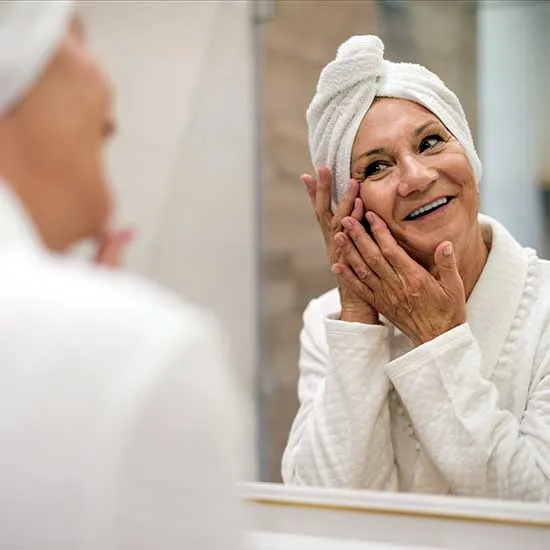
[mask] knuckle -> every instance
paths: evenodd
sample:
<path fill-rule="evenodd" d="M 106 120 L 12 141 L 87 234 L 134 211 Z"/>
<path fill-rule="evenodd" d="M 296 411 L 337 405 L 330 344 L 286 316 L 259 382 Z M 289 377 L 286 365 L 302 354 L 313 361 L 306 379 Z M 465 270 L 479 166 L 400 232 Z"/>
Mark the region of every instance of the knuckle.
<path fill-rule="evenodd" d="M 315 213 L 317 221 L 323 230 L 324 231 L 326 231 L 330 226 L 331 217 L 323 210 L 316 210 Z"/>
<path fill-rule="evenodd" d="M 404 300 L 399 299 L 397 293 L 387 293 L 385 297 L 387 303 L 388 302 L 389 303 L 392 309 L 396 309 L 402 307 L 403 301 Z"/>
<path fill-rule="evenodd" d="M 349 223 L 346 227 L 347 232 L 349 233 L 352 238 L 357 239 L 360 237 L 360 232 L 358 231 L 357 224 L 355 223 Z"/>
<path fill-rule="evenodd" d="M 337 248 L 337 250 L 339 250 L 341 257 L 347 261 L 351 259 L 349 258 L 350 254 L 350 247 L 349 245 L 346 241 L 344 244 L 340 245 L 336 244 Z"/>
<path fill-rule="evenodd" d="M 330 228 L 332 223 L 333 216 L 329 212 L 325 211 L 323 211 L 321 216 L 322 222 L 325 227 Z"/>
<path fill-rule="evenodd" d="M 368 255 L 367 260 L 368 264 L 374 268 L 380 267 L 382 259 L 380 254 L 374 253 L 372 253 Z"/>
<path fill-rule="evenodd" d="M 395 251 L 393 247 L 388 245 L 388 243 L 382 243 L 380 246 L 380 250 L 384 257 L 388 258 L 389 259 L 394 259 L 395 255 Z"/>
<path fill-rule="evenodd" d="M 371 277 L 371 273 L 369 269 L 365 267 L 361 267 L 357 269 L 356 273 L 358 278 L 363 282 L 367 282 Z"/>

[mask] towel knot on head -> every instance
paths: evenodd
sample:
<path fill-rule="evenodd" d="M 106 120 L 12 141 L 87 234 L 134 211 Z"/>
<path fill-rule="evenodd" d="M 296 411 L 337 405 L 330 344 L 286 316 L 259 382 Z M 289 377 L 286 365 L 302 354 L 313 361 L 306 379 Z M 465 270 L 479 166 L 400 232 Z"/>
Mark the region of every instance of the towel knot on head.
<path fill-rule="evenodd" d="M 381 62 L 383 59 L 384 49 L 384 45 L 382 41 L 378 36 L 372 35 L 353 36 L 348 40 L 340 45 L 337 51 L 336 60 L 340 60 L 366 56 L 370 55 L 376 57 Z"/>
<path fill-rule="evenodd" d="M 333 171 L 333 200 L 336 204 L 345 193 L 349 184 L 352 146 L 361 122 L 376 97 L 388 97 L 405 99 L 418 103 L 434 113 L 464 147 L 478 183 L 481 177 L 481 163 L 475 150 L 471 133 L 462 106 L 453 92 L 433 73 L 423 66 L 409 63 L 394 63 L 384 59 L 384 45 L 379 37 L 372 35 L 352 36 L 338 48 L 336 56 L 321 72 L 315 95 L 307 111 L 310 153 L 315 169 L 326 165 Z"/>

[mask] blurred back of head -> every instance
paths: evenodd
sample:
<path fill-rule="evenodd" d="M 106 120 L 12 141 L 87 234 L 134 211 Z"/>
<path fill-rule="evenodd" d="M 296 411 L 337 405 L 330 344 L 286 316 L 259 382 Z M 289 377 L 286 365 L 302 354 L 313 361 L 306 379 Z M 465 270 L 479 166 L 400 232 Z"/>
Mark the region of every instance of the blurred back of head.
<path fill-rule="evenodd" d="M 46 245 L 53 250 L 62 251 L 83 238 L 98 236 L 107 224 L 111 210 L 111 202 L 102 159 L 105 142 L 115 128 L 112 110 L 113 94 L 110 83 L 86 40 L 85 28 L 72 3 L 64 1 L 22 2 L 17 1 L 0 2 L 0 136 L 0 178 L 15 191 L 27 209 Z"/>

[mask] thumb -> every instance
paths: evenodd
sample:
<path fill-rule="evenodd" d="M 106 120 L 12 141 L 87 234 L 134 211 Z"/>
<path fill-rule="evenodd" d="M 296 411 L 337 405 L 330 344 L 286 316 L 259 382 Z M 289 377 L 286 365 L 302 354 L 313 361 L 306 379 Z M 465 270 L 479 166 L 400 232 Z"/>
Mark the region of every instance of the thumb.
<path fill-rule="evenodd" d="M 459 293 L 464 292 L 462 280 L 459 273 L 452 243 L 448 241 L 444 241 L 436 248 L 434 257 L 436 270 L 436 278 L 446 289 Z"/>

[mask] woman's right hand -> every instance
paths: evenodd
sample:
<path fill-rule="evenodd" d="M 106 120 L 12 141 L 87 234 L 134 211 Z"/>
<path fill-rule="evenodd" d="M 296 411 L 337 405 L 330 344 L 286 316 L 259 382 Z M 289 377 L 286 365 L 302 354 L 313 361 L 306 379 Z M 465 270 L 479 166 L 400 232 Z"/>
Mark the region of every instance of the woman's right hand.
<path fill-rule="evenodd" d="M 308 174 L 303 174 L 301 178 L 305 185 L 325 241 L 329 261 L 331 266 L 336 263 L 342 263 L 343 259 L 339 248 L 336 244 L 334 239 L 335 235 L 343 231 L 341 223 L 345 217 L 351 216 L 362 222 L 365 214 L 363 202 L 359 197 L 359 183 L 351 178 L 348 190 L 333 213 L 331 204 L 332 194 L 332 175 L 330 169 L 323 167 L 318 170 L 319 180 Z M 340 319 L 344 321 L 374 324 L 379 323 L 378 312 L 349 288 L 340 284 L 339 288 L 341 307 Z"/>
<path fill-rule="evenodd" d="M 124 229 L 120 230 L 106 230 L 96 239 L 97 243 L 97 247 L 94 260 L 94 263 L 105 267 L 114 268 L 121 267 L 123 253 L 126 247 L 131 243 L 135 236 L 135 232 L 130 229 Z"/>

